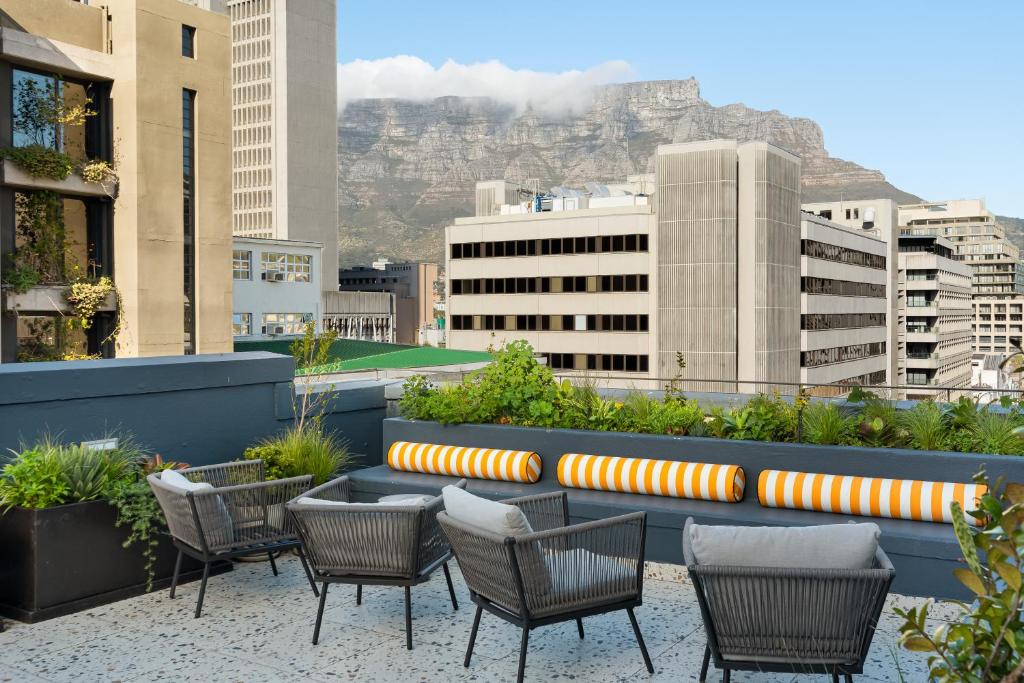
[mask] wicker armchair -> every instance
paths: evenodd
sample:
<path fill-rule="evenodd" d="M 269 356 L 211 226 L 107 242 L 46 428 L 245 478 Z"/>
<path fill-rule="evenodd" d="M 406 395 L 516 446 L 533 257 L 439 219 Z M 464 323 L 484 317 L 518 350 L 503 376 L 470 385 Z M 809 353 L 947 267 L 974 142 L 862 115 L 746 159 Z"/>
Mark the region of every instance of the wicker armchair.
<path fill-rule="evenodd" d="M 540 626 L 574 620 L 581 639 L 584 635 L 583 617 L 626 609 L 648 672 L 653 672 L 653 667 L 633 611 L 642 601 L 644 547 L 647 515 L 640 512 L 570 526 L 567 499 L 563 491 L 500 501 L 521 508 L 534 533 L 506 538 L 457 520 L 442 512 L 438 516 L 438 521 L 449 539 L 474 602 L 477 606 L 464 665 L 469 666 L 481 617 L 484 610 L 520 627 L 522 631 L 517 681 L 523 681 L 529 632 Z"/>
<path fill-rule="evenodd" d="M 187 555 L 205 563 L 195 614 L 197 619 L 201 614 L 211 562 L 255 555 L 268 555 L 274 576 L 279 575 L 273 555 L 283 550 L 296 549 L 315 595 L 317 590 L 302 550 L 295 526 L 285 508 L 285 503 L 311 487 L 311 476 L 303 476 L 265 482 L 263 461 L 255 460 L 184 469 L 179 472 L 192 483 L 207 483 L 213 487 L 188 492 L 162 481 L 160 472 L 151 474 L 146 478 L 165 516 L 172 539 L 178 553 L 169 596 L 174 599 L 183 556 Z"/>
<path fill-rule="evenodd" d="M 696 591 L 707 637 L 707 641 L 699 681 L 705 682 L 711 658 L 723 672 L 723 682 L 729 683 L 732 670 L 806 674 L 831 674 L 833 681 L 838 683 L 840 674 L 850 683 L 854 674 L 861 674 L 883 604 L 895 574 L 893 566 L 880 546 L 877 550 L 873 567 L 868 569 L 807 569 L 702 565 L 697 562 L 691 543 L 690 528 L 694 521 L 690 517 L 684 526 L 683 541 L 684 558 Z"/>
<path fill-rule="evenodd" d="M 316 579 L 322 584 L 312 643 L 317 645 L 329 583 L 353 584 L 357 586 L 356 603 L 361 605 L 363 585 L 404 586 L 405 596 L 406 646 L 412 650 L 411 587 L 426 582 L 437 568 L 443 569 L 453 608 L 457 610 L 458 606 L 447 562 L 452 558 L 450 546 L 438 526 L 436 518 L 444 503 L 439 496 L 425 504 L 350 504 L 342 506 L 299 502 L 297 498 L 286 505 L 296 523 Z M 300 496 L 319 500 L 349 503 L 351 494 L 349 479 L 343 476 Z M 456 486 L 466 487 L 463 479 Z"/>

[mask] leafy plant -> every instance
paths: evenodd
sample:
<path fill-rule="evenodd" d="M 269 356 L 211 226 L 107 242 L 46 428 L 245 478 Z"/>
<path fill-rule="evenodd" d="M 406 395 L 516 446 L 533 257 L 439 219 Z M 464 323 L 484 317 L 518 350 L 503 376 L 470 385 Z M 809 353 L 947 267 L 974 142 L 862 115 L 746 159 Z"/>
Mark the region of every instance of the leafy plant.
<path fill-rule="evenodd" d="M 127 526 L 129 534 L 123 544 L 125 548 L 138 543 L 143 556 L 146 579 L 146 593 L 152 590 L 155 572 L 156 550 L 160 533 L 166 528 L 166 522 L 161 509 L 146 480 L 140 476 L 132 480 L 119 480 L 110 492 L 108 499 L 117 511 L 116 527 Z"/>
<path fill-rule="evenodd" d="M 67 499 L 70 487 L 64 476 L 57 450 L 44 443 L 31 448 L 24 448 L 19 452 L 11 451 L 15 458 L 4 466 L 0 480 L 0 508 L 6 511 L 14 507 L 33 509 L 43 509 L 63 504 Z"/>
<path fill-rule="evenodd" d="M 961 437 L 961 444 L 966 446 L 965 450 L 977 453 L 1010 454 L 1024 454 L 1024 439 L 1022 423 L 1020 416 L 1014 413 L 1005 414 L 992 410 L 990 407 L 977 412 L 972 423 Z"/>
<path fill-rule="evenodd" d="M 901 411 L 898 416 L 897 423 L 904 439 L 910 448 L 925 450 L 946 450 L 949 446 L 949 423 L 946 412 L 939 406 L 932 401 L 922 401 L 909 410 Z"/>
<path fill-rule="evenodd" d="M 277 435 L 259 442 L 245 451 L 242 457 L 247 460 L 263 460 L 268 480 L 312 474 L 314 486 L 324 483 L 355 462 L 355 457 L 349 449 L 348 444 L 331 433 L 309 426 L 302 428 L 295 426 Z"/>
<path fill-rule="evenodd" d="M 798 415 L 795 408 L 777 394 L 770 396 L 763 394 L 757 394 L 743 407 L 720 414 L 719 432 L 726 438 L 743 440 L 772 441 L 784 442 L 795 440 Z"/>
<path fill-rule="evenodd" d="M 952 502 L 954 529 L 966 566 L 953 571 L 955 575 L 976 597 L 971 604 L 957 602 L 960 612 L 956 621 L 929 632 L 926 623 L 931 599 L 919 608 L 894 610 L 905 622 L 900 628 L 900 641 L 905 649 L 929 653 L 930 680 L 942 682 L 986 683 L 990 681 L 1017 683 L 1024 675 L 1024 621 L 1021 616 L 1024 551 L 1024 484 L 1009 483 L 1000 493 L 991 488 L 982 496 L 978 510 L 970 512 L 971 516 L 984 524 L 981 528 L 969 524 L 958 502 Z M 989 485 L 983 473 L 976 477 L 977 482 Z"/>
<path fill-rule="evenodd" d="M 537 362 L 531 346 L 526 341 L 518 340 L 506 344 L 495 355 L 493 361 L 483 369 L 479 376 L 477 396 L 486 412 L 493 412 L 494 421 L 527 426 L 553 426 L 556 416 L 557 390 L 552 372 L 548 367 Z"/>
<path fill-rule="evenodd" d="M 803 408 L 802 423 L 802 435 L 804 442 L 823 445 L 848 445 L 856 442 L 856 427 L 854 421 L 842 413 L 839 407 L 832 403 L 810 403 Z"/>
<path fill-rule="evenodd" d="M 859 397 L 856 391 L 851 393 L 849 400 L 853 402 L 862 397 L 863 403 L 858 428 L 858 434 L 861 442 L 865 445 L 873 447 L 895 447 L 900 445 L 899 434 L 897 430 L 899 411 L 895 402 L 878 396 L 870 392 L 861 391 Z"/>
<path fill-rule="evenodd" d="M 337 338 L 337 332 L 329 330 L 317 335 L 314 322 L 309 322 L 304 329 L 303 335 L 292 342 L 289 348 L 296 364 L 297 375 L 303 375 L 308 379 L 300 392 L 298 382 L 292 382 L 292 405 L 297 427 L 301 431 L 308 425 L 319 428 L 334 399 L 334 394 L 330 391 L 319 391 L 316 385 L 330 359 L 330 350 Z"/>
<path fill-rule="evenodd" d="M 81 278 L 71 283 L 65 291 L 64 296 L 73 309 L 77 323 L 81 329 L 86 330 L 90 329 L 97 312 L 111 294 L 116 294 L 117 290 L 112 280 L 108 277 L 103 276 L 94 280 Z"/>
<path fill-rule="evenodd" d="M 46 178 L 54 180 L 63 180 L 70 176 L 74 170 L 74 163 L 70 156 L 50 147 L 39 145 L 29 145 L 29 146 L 0 149 L 0 157 L 10 161 L 35 178 Z"/>
<path fill-rule="evenodd" d="M 112 198 L 116 198 L 119 182 L 119 178 L 112 164 L 102 159 L 93 159 L 82 164 L 79 170 L 79 174 L 85 182 L 92 183 L 100 185 L 106 194 Z"/>
<path fill-rule="evenodd" d="M 54 445 L 61 467 L 62 474 L 68 485 L 67 502 L 80 502 L 108 498 L 117 484 L 128 476 L 132 462 L 129 454 L 121 450 L 98 450 L 78 444 L 64 446 Z"/>

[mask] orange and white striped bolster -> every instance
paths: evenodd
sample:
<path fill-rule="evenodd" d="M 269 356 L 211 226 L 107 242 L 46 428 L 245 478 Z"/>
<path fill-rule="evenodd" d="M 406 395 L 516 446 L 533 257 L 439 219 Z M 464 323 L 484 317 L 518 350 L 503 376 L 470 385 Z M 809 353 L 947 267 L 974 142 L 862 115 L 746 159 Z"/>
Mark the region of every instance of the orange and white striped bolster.
<path fill-rule="evenodd" d="M 758 482 L 758 499 L 762 506 L 817 511 L 873 517 L 952 523 L 950 503 L 957 500 L 965 511 L 976 509 L 977 501 L 986 491 L 985 485 L 837 475 L 773 470 L 762 470 Z"/>
<path fill-rule="evenodd" d="M 742 500 L 745 486 L 745 476 L 742 468 L 738 466 L 624 457 L 566 453 L 559 459 L 558 478 L 562 486 L 585 489 L 610 491 L 734 503 Z"/>
<path fill-rule="evenodd" d="M 468 447 L 395 441 L 388 450 L 388 466 L 395 470 L 460 477 L 529 483 L 536 483 L 540 477 L 542 466 L 540 456 L 534 452 L 498 449 Z"/>

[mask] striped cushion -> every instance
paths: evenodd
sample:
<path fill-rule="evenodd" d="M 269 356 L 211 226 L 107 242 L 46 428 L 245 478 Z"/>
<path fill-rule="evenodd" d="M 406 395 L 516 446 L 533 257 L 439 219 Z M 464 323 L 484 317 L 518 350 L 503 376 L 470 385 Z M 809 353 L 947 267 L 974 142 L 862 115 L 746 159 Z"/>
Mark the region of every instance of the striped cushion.
<path fill-rule="evenodd" d="M 704 464 L 652 459 L 567 453 L 562 456 L 558 465 L 558 479 L 563 486 L 586 489 L 612 491 L 735 503 L 743 499 L 745 476 L 742 468 L 734 465 Z"/>
<path fill-rule="evenodd" d="M 542 466 L 540 457 L 535 452 L 430 444 L 396 441 L 391 446 L 388 453 L 388 465 L 396 470 L 471 478 L 532 483 L 536 483 L 540 477 Z"/>
<path fill-rule="evenodd" d="M 955 500 L 966 510 L 974 509 L 977 500 L 985 493 L 986 487 L 982 485 L 823 474 L 773 470 L 762 470 L 758 482 L 758 498 L 762 506 L 771 507 L 820 511 L 864 516 L 952 523 L 950 503 Z"/>

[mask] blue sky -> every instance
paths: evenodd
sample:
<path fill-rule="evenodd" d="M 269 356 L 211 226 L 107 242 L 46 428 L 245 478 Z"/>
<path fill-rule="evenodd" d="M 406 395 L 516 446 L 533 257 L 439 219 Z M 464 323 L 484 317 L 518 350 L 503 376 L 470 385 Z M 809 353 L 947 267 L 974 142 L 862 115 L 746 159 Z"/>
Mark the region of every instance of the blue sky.
<path fill-rule="evenodd" d="M 822 126 L 829 153 L 884 172 L 892 184 L 930 200 L 983 196 L 994 213 L 1024 217 L 1024 1 L 969 2 L 897 0 L 848 3 L 788 1 L 719 3 L 663 0 L 636 3 L 599 1 L 545 5 L 470 2 L 463 0 L 366 2 L 338 1 L 338 62 L 412 55 L 438 67 L 448 60 L 468 64 L 496 60 L 513 69 L 553 72 L 584 70 L 612 61 L 624 61 L 630 66 L 628 81 L 697 77 L 704 97 L 716 106 L 738 101 L 759 109 L 777 109 L 789 115 L 811 117 Z"/>

